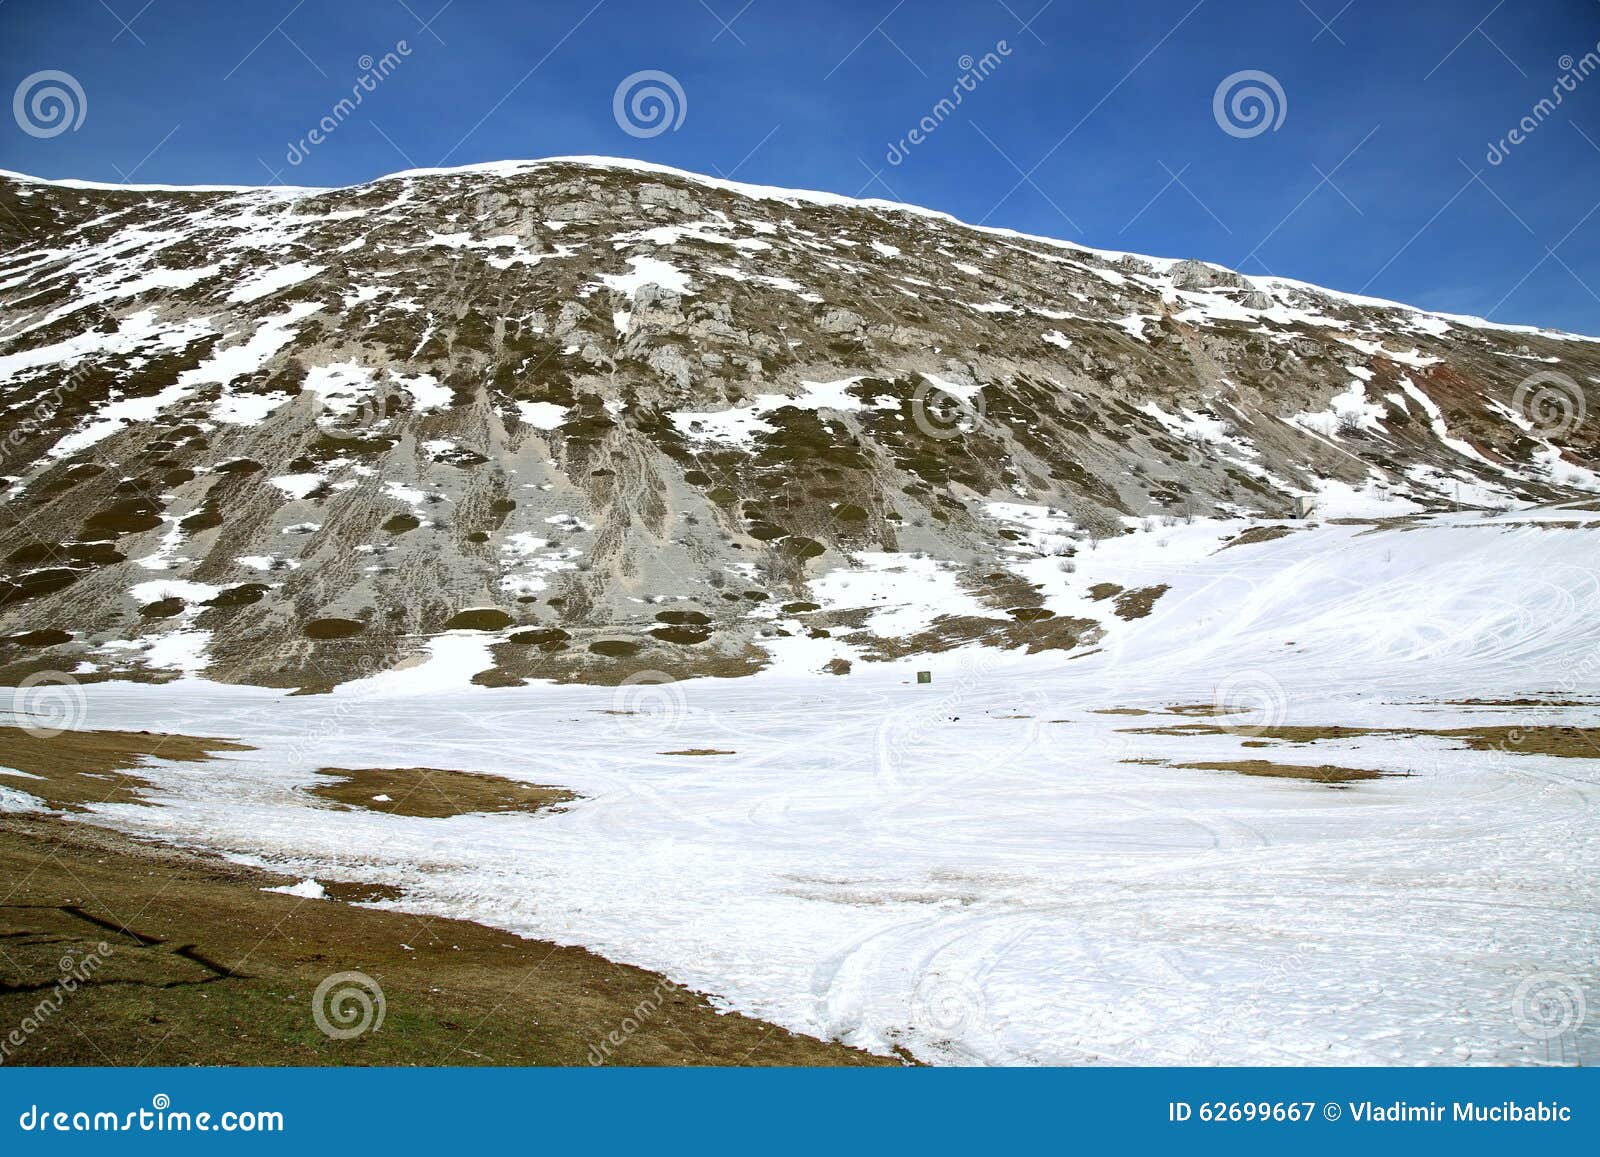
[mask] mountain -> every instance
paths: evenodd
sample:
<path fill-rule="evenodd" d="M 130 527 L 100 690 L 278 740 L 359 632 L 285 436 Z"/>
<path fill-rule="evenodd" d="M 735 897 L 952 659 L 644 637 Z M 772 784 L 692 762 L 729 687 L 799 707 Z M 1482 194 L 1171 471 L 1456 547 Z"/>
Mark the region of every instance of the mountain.
<path fill-rule="evenodd" d="M 1580 501 L 1600 490 L 1600 441 L 1585 417 L 1600 399 L 1600 342 L 1567 334 L 1449 316 L 1185 260 L 1154 259 L 974 226 L 914 206 L 744 185 L 626 160 L 568 158 L 404 173 L 346 189 L 121 187 L 0 175 L 0 682 L 65 671 L 78 680 L 204 678 L 315 690 L 433 658 L 480 685 L 547 679 L 606 683 L 753 672 L 774 663 L 828 671 L 968 645 L 1074 652 L 1146 613 L 1164 592 L 1157 560 L 1118 582 L 1079 566 L 1104 540 L 1206 521 L 1239 548 L 1291 532 L 1301 519 L 1394 519 L 1436 510 Z"/>

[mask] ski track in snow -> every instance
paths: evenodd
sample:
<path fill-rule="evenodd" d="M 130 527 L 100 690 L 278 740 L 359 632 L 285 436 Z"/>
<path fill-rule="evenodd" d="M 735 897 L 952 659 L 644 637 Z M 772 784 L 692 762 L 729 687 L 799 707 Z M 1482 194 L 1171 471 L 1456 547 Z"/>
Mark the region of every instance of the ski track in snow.
<path fill-rule="evenodd" d="M 1464 750 L 1449 738 L 1379 736 L 1255 750 L 1235 736 L 1139 736 L 1128 729 L 1209 720 L 1096 713 L 1257 697 L 1255 721 L 1433 728 L 1520 723 L 1600 723 L 1600 707 L 1500 709 L 1447 704 L 1464 698 L 1593 697 L 1600 663 L 1600 530 L 1538 526 L 1594 514 L 1538 512 L 1434 517 L 1389 529 L 1327 524 L 1216 554 L 1174 546 L 1159 580 L 1172 583 L 1149 617 L 1119 626 L 1087 657 L 966 651 L 817 677 L 784 665 L 754 678 L 618 688 L 546 686 L 491 690 L 461 685 L 485 660 L 482 639 L 461 632 L 435 639 L 429 663 L 308 698 L 202 682 L 88 685 L 86 726 L 239 736 L 259 749 L 204 764 L 162 763 L 150 772 L 160 806 L 100 805 L 101 821 L 319 880 L 372 880 L 402 887 L 406 911 L 470 918 L 658 970 L 737 1009 L 798 1030 L 940 1063 L 1541 1064 L 1547 1048 L 1516 1030 L 1512 993 L 1532 973 L 1568 974 L 1593 991 L 1600 952 L 1600 844 L 1594 837 L 1600 761 Z M 573 789 L 585 798 L 560 813 L 416 819 L 325 808 L 302 792 L 322 766 L 456 767 Z M 1127 761 L 1245 758 L 1413 772 L 1344 789 Z M 1112 539 L 1079 566 L 1157 568 L 1144 554 L 1117 559 Z M 1594 1059 L 1600 1031 L 1592 1017 L 1580 1043 Z M 662 754 L 688 747 L 736 753 L 698 758 Z M 932 687 L 911 680 L 915 668 L 935 670 Z"/>

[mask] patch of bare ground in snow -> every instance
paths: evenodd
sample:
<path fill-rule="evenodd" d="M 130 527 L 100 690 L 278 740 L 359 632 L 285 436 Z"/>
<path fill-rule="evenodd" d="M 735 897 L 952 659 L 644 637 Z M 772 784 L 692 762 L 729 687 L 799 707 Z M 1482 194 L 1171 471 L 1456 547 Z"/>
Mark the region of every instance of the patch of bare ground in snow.
<path fill-rule="evenodd" d="M 1457 740 L 1470 750 L 1595 759 L 1600 757 L 1600 728 L 1557 725 L 1502 725 L 1439 729 L 1415 728 L 1356 728 L 1340 726 L 1288 725 L 1245 727 L 1192 723 L 1168 726 L 1124 729 L 1129 734 L 1176 736 L 1233 735 L 1249 739 L 1253 747 L 1272 741 L 1305 746 L 1319 741 L 1378 736 L 1407 738 L 1434 737 Z"/>
<path fill-rule="evenodd" d="M 312 787 L 310 793 L 348 808 L 422 818 L 445 818 L 465 814 L 513 812 L 531 813 L 559 807 L 580 797 L 557 788 L 521 783 L 483 774 L 430 768 L 380 769 L 321 768 L 319 774 L 334 777 L 337 781 Z"/>
<path fill-rule="evenodd" d="M 1151 612 L 1156 601 L 1170 589 L 1169 584 L 1160 584 L 1137 589 L 1125 591 L 1117 596 L 1112 604 L 1116 615 L 1125 620 L 1130 620 L 1147 617 Z"/>
<path fill-rule="evenodd" d="M 925 630 L 903 637 L 882 637 L 863 632 L 845 636 L 846 641 L 861 648 L 864 658 L 874 661 L 893 661 L 918 655 L 942 653 L 974 642 L 1007 650 L 1022 648 L 1030 655 L 1049 650 L 1069 651 L 1100 637 L 1102 626 L 1093 620 L 1064 616 L 1053 616 L 1046 610 L 1045 617 L 1004 621 L 968 615 L 941 615 Z"/>
<path fill-rule="evenodd" d="M 1465 699 L 1424 701 L 1417 705 L 1431 706 L 1436 705 L 1455 706 L 1502 707 L 1510 708 L 1523 707 L 1587 707 L 1597 705 L 1594 700 L 1587 701 L 1571 698 L 1552 697 L 1547 698 L 1521 697 L 1513 699 L 1481 699 L 1477 698 Z"/>
<path fill-rule="evenodd" d="M 1295 528 L 1281 525 L 1251 527 L 1223 544 L 1218 551 L 1236 547 L 1264 543 L 1285 537 L 1294 532 Z"/>
<path fill-rule="evenodd" d="M 1164 761 L 1147 761 L 1153 763 L 1185 769 L 1228 772 L 1257 777 L 1293 779 L 1340 787 L 1359 781 L 1396 777 L 1407 777 L 1409 773 L 1387 772 L 1330 765 L 1304 765 L 1286 764 L 1257 759 L 1251 760 L 1168 763 Z"/>
<path fill-rule="evenodd" d="M 132 771 L 155 758 L 180 761 L 209 761 L 215 752 L 251 750 L 248 746 L 221 739 L 143 732 L 92 732 L 70 731 L 48 738 L 19 727 L 0 726 L 0 765 L 24 774 L 12 777 L 0 769 L 0 784 L 32 795 L 52 807 L 75 812 L 87 811 L 89 805 L 104 803 L 146 803 L 139 793 L 153 785 Z"/>
<path fill-rule="evenodd" d="M 418 916 L 351 904 L 398 899 L 400 889 L 384 884 L 329 883 L 323 900 L 262 890 L 297 882 L 294 877 L 123 835 L 75 818 L 12 813 L 0 829 L 0 1023 L 19 1025 L 57 985 L 63 958 L 99 957 L 99 967 L 6 1062 L 23 1065 L 583 1065 L 846 1065 L 898 1063 L 721 1010 L 665 977 L 578 949 L 531 940 L 466 921 Z M 116 783 L 149 757 L 191 759 L 241 747 L 224 741 L 133 732 L 69 732 L 44 740 L 7 728 L 0 735 L 6 764 L 42 779 L 4 777 L 4 785 L 71 805 L 114 796 L 123 801 L 144 782 Z M 359 970 L 381 986 L 386 1014 L 380 1026 L 351 1040 L 330 1040 L 312 1020 L 313 992 L 327 976 Z"/>

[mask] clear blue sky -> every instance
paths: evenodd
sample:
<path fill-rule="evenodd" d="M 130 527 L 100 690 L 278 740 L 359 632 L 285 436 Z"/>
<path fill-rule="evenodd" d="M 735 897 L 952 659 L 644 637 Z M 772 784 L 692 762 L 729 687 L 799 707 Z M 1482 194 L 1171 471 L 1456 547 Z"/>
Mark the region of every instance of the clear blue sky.
<path fill-rule="evenodd" d="M 908 200 L 974 220 L 1135 252 L 1200 258 L 1442 309 L 1600 333 L 1600 72 L 1572 83 L 1558 108 L 1533 110 L 1588 53 L 1600 53 L 1600 0 L 1003 0 L 651 0 L 452 0 L 0 0 L 0 96 L 46 69 L 68 73 L 84 94 L 82 124 L 35 137 L 0 114 L 0 166 L 50 177 L 173 182 L 347 184 L 406 167 L 567 154 L 626 155 L 746 180 Z M 651 137 L 627 134 L 612 114 L 618 82 L 641 69 L 670 73 L 685 96 L 682 124 Z M 1218 83 L 1244 69 L 1270 74 L 1285 96 L 1282 123 L 1252 136 L 1229 134 L 1213 115 Z M 380 58 L 404 40 L 409 54 L 296 166 L 285 155 L 357 84 L 367 57 Z M 994 52 L 999 63 L 946 115 L 933 111 L 973 60 Z M 927 115 L 937 126 L 896 165 L 885 154 Z M 1493 166 L 1485 155 L 1527 116 L 1535 126 Z"/>

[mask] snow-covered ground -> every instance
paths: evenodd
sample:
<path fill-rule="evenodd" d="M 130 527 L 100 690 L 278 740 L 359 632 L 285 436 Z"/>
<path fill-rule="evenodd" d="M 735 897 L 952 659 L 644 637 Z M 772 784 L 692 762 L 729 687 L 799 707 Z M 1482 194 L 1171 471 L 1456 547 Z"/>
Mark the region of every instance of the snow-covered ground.
<path fill-rule="evenodd" d="M 1600 761 L 1469 750 L 1452 738 L 1386 735 L 1266 749 L 1247 735 L 1145 735 L 1130 729 L 1212 721 L 1438 729 L 1480 724 L 1600 724 L 1600 706 L 1506 708 L 1450 703 L 1532 696 L 1600 703 L 1600 513 L 1548 510 L 1430 517 L 1390 526 L 1318 524 L 1271 541 L 1214 552 L 1215 526 L 1158 528 L 1079 554 L 1080 573 L 1129 585 L 1170 583 L 1149 617 L 1118 625 L 1090 655 L 1009 655 L 975 649 L 828 677 L 783 664 L 752 679 L 490 690 L 463 685 L 482 662 L 480 643 L 464 635 L 437 640 L 432 663 L 306 698 L 207 683 L 90 685 L 83 724 L 241 737 L 258 749 L 210 763 L 163 765 L 152 772 L 161 806 L 103 805 L 101 822 L 270 864 L 309 880 L 368 880 L 402 887 L 407 911 L 466 917 L 659 970 L 734 1007 L 795 1029 L 943 1063 L 1531 1063 L 1600 1057 Z M 453 767 L 569 788 L 585 798 L 560 813 L 419 819 L 331 809 L 303 792 L 324 767 Z M 1146 763 L 1252 758 L 1411 773 L 1343 788 Z M 1589 1020 L 1556 1045 L 1527 1032 L 1526 995 L 1541 984 L 1588 991 Z M 1249 710 L 1221 718 L 1099 713 L 1216 702 Z M 7 777 L 1 811 L 28 783 Z"/>

